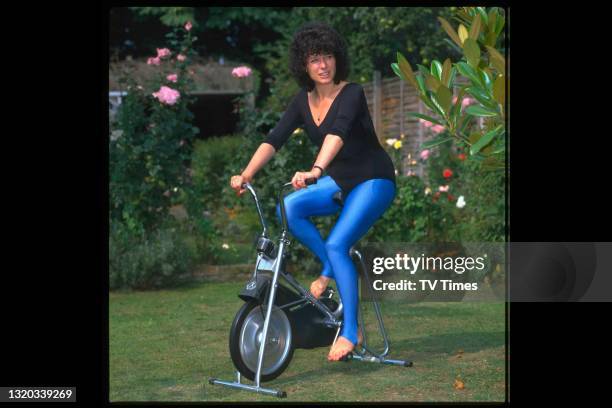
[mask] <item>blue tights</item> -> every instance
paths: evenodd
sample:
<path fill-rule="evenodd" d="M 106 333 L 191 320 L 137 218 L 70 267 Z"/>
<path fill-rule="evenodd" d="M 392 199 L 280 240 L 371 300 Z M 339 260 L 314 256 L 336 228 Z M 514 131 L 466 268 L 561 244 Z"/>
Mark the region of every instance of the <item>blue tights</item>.
<path fill-rule="evenodd" d="M 345 198 L 341 213 L 325 242 L 309 217 L 313 216 L 332 215 L 342 208 L 333 201 L 333 195 L 341 189 L 329 175 L 318 179 L 318 183 L 296 191 L 284 198 L 289 232 L 317 256 L 323 265 L 322 275 L 334 279 L 344 307 L 343 326 L 340 334 L 354 344 L 357 344 L 358 314 L 358 275 L 349 253 L 350 248 L 364 235 L 391 204 L 395 196 L 395 184 L 389 179 L 371 179 L 358 184 Z M 277 205 L 277 214 L 280 220 L 280 206 Z"/>

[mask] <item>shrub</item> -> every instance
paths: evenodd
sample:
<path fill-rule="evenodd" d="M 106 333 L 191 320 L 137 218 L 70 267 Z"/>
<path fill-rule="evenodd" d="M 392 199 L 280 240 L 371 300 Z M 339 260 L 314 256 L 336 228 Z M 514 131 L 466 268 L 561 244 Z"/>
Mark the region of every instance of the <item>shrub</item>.
<path fill-rule="evenodd" d="M 426 186 L 420 178 L 415 176 L 398 176 L 396 180 L 397 188 L 396 197 L 390 207 L 374 225 L 363 241 L 380 242 L 424 242 L 436 235 L 437 222 L 440 218 L 438 209 L 432 204 L 431 196 L 425 193 Z"/>
<path fill-rule="evenodd" d="M 111 233 L 109 239 L 109 283 L 110 289 L 151 289 L 177 285 L 181 280 L 181 276 L 190 271 L 195 257 L 195 248 L 189 246 L 182 235 L 179 227 L 168 225 L 148 235 L 135 235 L 124 225 L 116 223 L 111 223 Z"/>
<path fill-rule="evenodd" d="M 439 210 L 441 227 L 438 236 L 439 240 L 450 242 L 503 242 L 505 238 L 504 230 L 505 214 L 505 176 L 503 171 L 486 171 L 482 168 L 485 164 L 481 161 L 463 159 L 466 155 L 461 148 L 454 148 L 450 143 L 434 147 L 427 161 L 426 170 L 428 183 L 433 193 L 433 206 Z M 439 186 L 448 186 L 448 191 L 444 192 L 439 191 Z M 445 179 L 444 173 L 449 170 L 453 174 Z M 461 196 L 464 206 L 457 206 Z"/>
<path fill-rule="evenodd" d="M 179 41 L 179 32 L 169 33 L 168 38 L 173 51 L 166 48 L 158 49 L 158 57 L 148 59 L 152 66 L 159 70 L 157 78 L 151 83 L 137 84 L 128 72 L 123 81 L 126 85 L 127 93 L 118 109 L 113 135 L 110 139 L 110 216 L 114 221 L 121 222 L 134 233 L 142 233 L 155 230 L 164 218 L 173 200 L 172 196 L 179 194 L 186 181 L 186 163 L 191 153 L 191 140 L 198 131 L 192 124 L 193 114 L 187 109 L 194 99 L 186 94 L 193 85 L 188 73 L 188 66 L 192 56 L 191 44 L 195 39 L 188 33 L 179 29 L 183 39 Z M 184 61 L 174 57 L 180 53 L 187 56 Z"/>

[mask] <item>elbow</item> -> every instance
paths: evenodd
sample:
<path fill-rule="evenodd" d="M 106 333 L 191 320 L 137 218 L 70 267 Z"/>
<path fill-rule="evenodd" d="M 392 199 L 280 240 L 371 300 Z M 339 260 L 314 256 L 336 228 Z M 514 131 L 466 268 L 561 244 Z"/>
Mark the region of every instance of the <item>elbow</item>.
<path fill-rule="evenodd" d="M 339 149 L 340 148 L 344 145 L 344 141 L 342 137 L 338 135 L 334 134 L 328 134 L 327 137 L 333 144 L 333 145 Z"/>
<path fill-rule="evenodd" d="M 262 148 L 263 146 L 267 146 L 268 151 L 273 155 L 276 153 L 277 149 L 271 143 L 267 142 L 262 142 L 261 144 Z"/>

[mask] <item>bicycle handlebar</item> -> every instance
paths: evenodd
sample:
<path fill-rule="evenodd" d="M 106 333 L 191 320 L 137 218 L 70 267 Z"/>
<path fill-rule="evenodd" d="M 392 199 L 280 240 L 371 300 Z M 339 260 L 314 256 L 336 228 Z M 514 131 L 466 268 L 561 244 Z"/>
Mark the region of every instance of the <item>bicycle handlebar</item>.
<path fill-rule="evenodd" d="M 267 228 L 263 216 L 257 195 L 254 189 L 250 183 L 243 183 L 240 187 L 249 190 L 255 201 L 257 209 L 263 229 L 262 235 L 265 237 L 267 233 Z M 279 192 L 279 198 L 281 213 L 281 219 L 283 230 L 287 231 L 288 229 L 285 208 L 284 204 L 283 193 L 286 188 L 293 185 L 289 182 L 284 184 L 281 188 Z M 317 178 L 309 178 L 305 180 L 305 184 L 308 185 L 317 184 Z"/>

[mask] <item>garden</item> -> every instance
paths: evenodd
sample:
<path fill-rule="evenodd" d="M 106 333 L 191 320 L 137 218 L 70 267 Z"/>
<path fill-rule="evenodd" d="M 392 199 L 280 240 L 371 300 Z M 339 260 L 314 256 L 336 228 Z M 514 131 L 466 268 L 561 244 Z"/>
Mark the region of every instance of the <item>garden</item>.
<path fill-rule="evenodd" d="M 382 146 L 390 153 L 396 168 L 397 194 L 390 208 L 359 244 L 412 243 L 503 243 L 506 239 L 507 123 L 505 9 L 496 7 L 199 7 L 132 7 L 111 9 L 111 54 L 116 59 L 140 58 L 152 74 L 145 79 L 127 70 L 119 79 L 124 94 L 109 122 L 109 298 L 111 401 L 172 400 L 266 401 L 266 397 L 205 387 L 205 375 L 230 377 L 233 367 L 227 351 L 227 335 L 234 314 L 241 304 L 237 294 L 252 270 L 256 255 L 254 244 L 262 229 L 250 194 L 239 196 L 229 186 L 230 177 L 241 172 L 298 90 L 287 68 L 287 51 L 293 32 L 308 20 L 326 21 L 346 38 L 351 59 L 350 82 L 371 84 L 375 70 L 385 78 L 401 80 L 425 108 L 420 112 L 405 112 L 406 117 L 418 122 L 427 136 L 414 152 L 407 151 L 408 141 L 417 136 L 411 133 L 378 135 Z M 423 303 L 410 306 L 411 310 L 387 307 L 391 335 L 421 366 L 392 378 L 382 373 L 387 368 L 350 367 L 347 372 L 325 363 L 322 349 L 307 350 L 282 378 L 297 400 L 347 401 L 359 394 L 359 401 L 377 401 L 376 387 L 358 390 L 361 380 L 344 393 L 312 395 L 308 391 L 324 389 L 327 382 L 357 376 L 388 387 L 388 401 L 503 401 L 505 394 L 504 302 Z M 196 101 L 194 64 L 204 58 L 224 61 L 236 83 L 253 83 L 253 87 L 233 97 L 237 122 L 231 133 L 209 135 L 197 126 L 193 110 Z M 303 129 L 296 130 L 285 145 L 253 180 L 273 240 L 281 231 L 276 214 L 277 190 L 297 172 L 310 168 L 317 153 Z M 302 244 L 292 239 L 288 268 L 303 284 L 319 275 L 321 264 Z M 325 238 L 337 218 L 317 217 L 312 220 Z M 503 268 L 491 268 L 488 281 L 503 280 Z M 462 314 L 469 322 L 452 318 Z"/>

